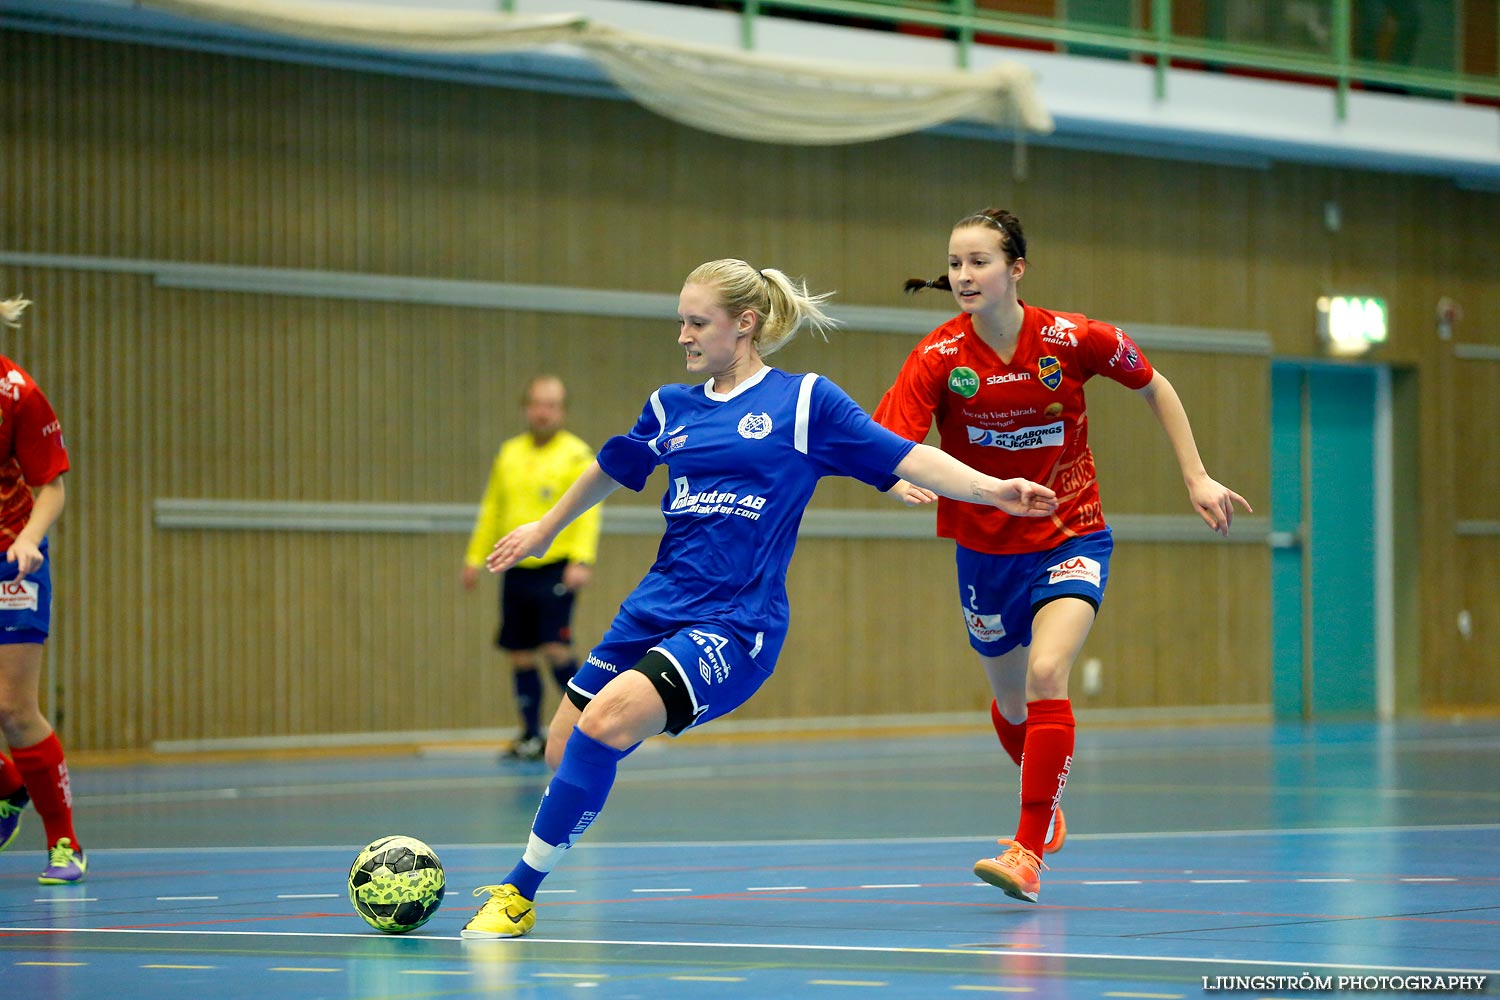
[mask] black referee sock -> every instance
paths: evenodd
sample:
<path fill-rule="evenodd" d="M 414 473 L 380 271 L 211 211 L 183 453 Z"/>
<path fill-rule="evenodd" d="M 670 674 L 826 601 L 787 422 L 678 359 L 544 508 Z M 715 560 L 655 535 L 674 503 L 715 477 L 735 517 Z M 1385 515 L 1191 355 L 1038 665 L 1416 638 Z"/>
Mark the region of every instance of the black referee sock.
<path fill-rule="evenodd" d="M 552 667 L 552 673 L 560 690 L 566 691 L 568 684 L 577 672 L 578 667 L 576 661 L 570 660 Z"/>
<path fill-rule="evenodd" d="M 514 687 L 516 702 L 523 721 L 522 739 L 539 736 L 542 684 L 539 671 L 534 669 L 515 669 L 514 674 Z"/>

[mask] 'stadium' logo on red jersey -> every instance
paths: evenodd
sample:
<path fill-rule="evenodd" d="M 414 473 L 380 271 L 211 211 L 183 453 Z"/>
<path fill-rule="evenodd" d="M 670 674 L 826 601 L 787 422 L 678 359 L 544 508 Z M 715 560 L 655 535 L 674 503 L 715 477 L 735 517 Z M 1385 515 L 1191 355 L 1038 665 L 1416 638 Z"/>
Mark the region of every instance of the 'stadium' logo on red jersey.
<path fill-rule="evenodd" d="M 1062 372 L 1060 362 L 1056 356 L 1043 356 L 1038 359 L 1038 374 L 1040 382 L 1050 390 L 1056 390 L 1062 381 Z"/>

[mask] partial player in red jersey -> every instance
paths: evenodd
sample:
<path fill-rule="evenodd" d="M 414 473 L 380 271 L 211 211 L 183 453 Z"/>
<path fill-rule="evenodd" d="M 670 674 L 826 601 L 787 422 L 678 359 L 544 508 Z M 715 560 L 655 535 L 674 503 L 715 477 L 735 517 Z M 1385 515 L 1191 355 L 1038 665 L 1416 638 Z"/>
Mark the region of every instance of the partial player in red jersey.
<path fill-rule="evenodd" d="M 73 884 L 85 878 L 85 856 L 73 826 L 69 777 L 61 743 L 40 710 L 41 652 L 49 632 L 52 589 L 46 534 L 63 510 L 65 497 L 62 475 L 69 467 L 60 424 L 47 398 L 34 380 L 8 357 L 0 356 L 0 547 L 6 555 L 0 566 L 0 729 L 11 755 L 0 754 L 0 851 L 15 840 L 25 805 L 34 804 L 44 824 L 49 862 L 37 881 L 44 885 Z M 16 327 L 28 300 L 14 298 L 0 301 L 0 326 Z"/>
<path fill-rule="evenodd" d="M 1120 328 L 1078 314 L 1054 312 L 1021 302 L 1017 287 L 1027 268 L 1025 239 L 1019 219 L 1005 210 L 988 209 L 959 220 L 950 234 L 947 273 L 934 280 L 911 279 L 906 289 L 939 288 L 951 291 L 961 312 L 918 343 L 874 413 L 876 420 L 909 440 L 922 441 L 936 419 L 943 450 L 986 474 L 1027 479 L 1052 487 L 1059 501 L 1051 518 L 1016 519 L 971 504 L 955 503 L 903 482 L 890 491 L 910 505 L 938 502 L 938 535 L 956 540 L 959 591 L 965 623 L 995 695 L 991 716 L 1001 744 L 1021 769 L 1021 812 L 1015 836 L 1002 856 L 980 860 L 974 873 L 1018 900 L 1037 900 L 1042 854 L 1059 850 L 1067 833 L 1059 803 L 1072 763 L 1075 723 L 1066 688 L 1071 666 L 1091 630 L 1107 581 L 1113 539 L 1101 511 L 1095 467 L 1088 443 L 1083 384 L 1099 374 L 1139 393 L 1160 422 L 1173 448 L 1194 508 L 1211 529 L 1227 535 L 1235 502 L 1250 510 L 1244 499 L 1206 474 L 1187 416 L 1173 387 Z"/>

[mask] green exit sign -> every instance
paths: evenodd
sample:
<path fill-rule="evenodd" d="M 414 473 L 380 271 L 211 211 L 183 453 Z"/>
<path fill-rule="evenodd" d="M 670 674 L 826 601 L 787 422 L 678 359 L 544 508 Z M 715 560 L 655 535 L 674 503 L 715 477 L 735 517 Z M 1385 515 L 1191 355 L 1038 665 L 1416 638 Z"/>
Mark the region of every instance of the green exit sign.
<path fill-rule="evenodd" d="M 1387 338 L 1388 328 L 1386 303 L 1383 299 L 1365 296 L 1322 296 L 1317 302 L 1318 331 L 1320 339 L 1330 353 L 1341 356 L 1357 356 L 1367 353 L 1373 346 L 1384 343 Z"/>

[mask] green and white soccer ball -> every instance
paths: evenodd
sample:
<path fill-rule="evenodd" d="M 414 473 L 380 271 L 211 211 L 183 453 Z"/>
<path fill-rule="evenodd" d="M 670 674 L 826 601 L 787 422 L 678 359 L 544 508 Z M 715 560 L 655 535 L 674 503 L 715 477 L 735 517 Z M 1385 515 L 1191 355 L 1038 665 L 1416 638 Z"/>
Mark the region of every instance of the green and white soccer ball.
<path fill-rule="evenodd" d="M 359 853 L 350 870 L 348 882 L 349 897 L 357 913 L 373 928 L 387 933 L 398 934 L 416 929 L 426 922 L 438 909 L 445 891 L 445 874 L 437 854 L 424 842 L 411 837 L 393 836 L 376 840 Z"/>

